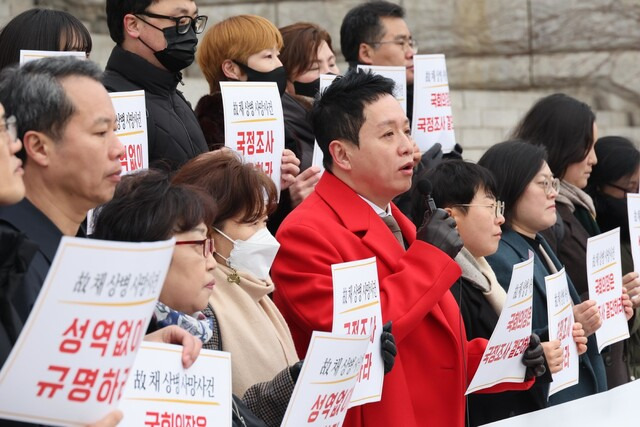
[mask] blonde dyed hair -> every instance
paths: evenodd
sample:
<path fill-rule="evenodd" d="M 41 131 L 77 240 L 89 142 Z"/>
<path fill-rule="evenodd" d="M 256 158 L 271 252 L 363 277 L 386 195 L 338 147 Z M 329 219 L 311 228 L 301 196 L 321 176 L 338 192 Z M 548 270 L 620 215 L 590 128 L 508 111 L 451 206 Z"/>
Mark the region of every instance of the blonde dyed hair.
<path fill-rule="evenodd" d="M 246 64 L 250 56 L 263 50 L 275 47 L 279 50 L 283 47 L 282 36 L 276 27 L 268 19 L 255 15 L 238 15 L 226 19 L 216 24 L 207 31 L 200 42 L 196 57 L 199 66 L 208 82 L 211 93 L 219 91 L 219 82 L 228 80 L 222 70 L 222 63 L 227 59 Z"/>

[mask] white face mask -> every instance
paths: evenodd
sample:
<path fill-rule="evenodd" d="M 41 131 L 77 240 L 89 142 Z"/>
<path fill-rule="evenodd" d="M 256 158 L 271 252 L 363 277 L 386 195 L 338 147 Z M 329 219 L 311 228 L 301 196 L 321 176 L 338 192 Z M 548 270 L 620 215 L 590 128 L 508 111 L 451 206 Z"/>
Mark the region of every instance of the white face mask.
<path fill-rule="evenodd" d="M 227 266 L 233 268 L 238 271 L 247 272 L 259 279 L 267 280 L 271 266 L 279 249 L 280 245 L 266 227 L 259 230 L 246 240 L 234 240 L 215 227 L 216 231 L 233 243 L 233 247 L 228 258 L 226 260 Z"/>

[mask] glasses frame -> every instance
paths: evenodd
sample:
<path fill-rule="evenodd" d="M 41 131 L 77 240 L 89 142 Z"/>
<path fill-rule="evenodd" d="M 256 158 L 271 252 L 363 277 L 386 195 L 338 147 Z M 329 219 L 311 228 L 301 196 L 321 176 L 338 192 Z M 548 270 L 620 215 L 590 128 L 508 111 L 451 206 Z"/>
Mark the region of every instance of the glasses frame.
<path fill-rule="evenodd" d="M 372 42 L 366 43 L 372 46 L 386 44 L 394 44 L 402 47 L 405 52 L 409 49 L 413 50 L 414 54 L 418 52 L 418 45 L 417 41 L 412 38 L 409 39 L 395 40 Z"/>
<path fill-rule="evenodd" d="M 139 12 L 133 15 L 141 15 L 153 18 L 171 20 L 175 22 L 175 27 L 177 34 L 184 35 L 189 31 L 189 28 L 193 28 L 194 31 L 197 35 L 203 32 L 206 26 L 208 20 L 208 16 L 204 15 L 199 15 L 195 17 L 187 16 L 188 15 L 176 17 L 170 16 L 157 14 L 150 12 L 142 11 L 144 12 Z M 180 21 L 184 19 L 189 19 L 190 21 L 188 25 L 186 24 L 180 25 Z M 141 20 L 155 28 L 160 29 L 144 20 L 145 19 L 140 18 Z M 198 26 L 197 21 L 203 22 L 199 28 Z M 185 30 L 181 30 L 182 27 Z"/>
<path fill-rule="evenodd" d="M 552 189 L 557 193 L 559 193 L 560 183 L 560 179 L 558 178 L 554 178 L 550 179 L 546 177 L 544 181 L 541 185 L 544 190 L 545 195 L 548 196 L 551 194 L 551 189 Z"/>
<path fill-rule="evenodd" d="M 0 132 L 5 133 L 9 138 L 10 142 L 15 142 L 18 138 L 17 120 L 15 116 L 12 115 L 4 119 L 2 125 L 5 129 L 0 129 Z"/>
<path fill-rule="evenodd" d="M 206 239 L 198 240 L 180 241 L 176 241 L 175 244 L 180 245 L 198 244 L 202 245 L 202 253 L 205 258 L 211 253 L 212 257 L 215 252 L 214 249 L 214 245 L 213 238 L 208 238 Z"/>
<path fill-rule="evenodd" d="M 495 217 L 497 218 L 500 216 L 504 217 L 505 207 L 504 201 L 496 200 L 496 202 L 491 204 L 480 204 L 476 203 L 464 204 L 454 204 L 453 207 L 471 207 L 475 206 L 480 207 L 489 207 L 493 209 Z"/>

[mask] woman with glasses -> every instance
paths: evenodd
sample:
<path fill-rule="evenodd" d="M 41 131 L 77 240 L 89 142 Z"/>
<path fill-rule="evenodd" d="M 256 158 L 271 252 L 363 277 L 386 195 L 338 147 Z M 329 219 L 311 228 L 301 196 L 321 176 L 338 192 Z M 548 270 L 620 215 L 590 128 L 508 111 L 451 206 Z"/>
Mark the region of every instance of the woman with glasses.
<path fill-rule="evenodd" d="M 600 137 L 594 147 L 599 162 L 594 166 L 588 181 L 587 191 L 593 199 L 597 215 L 597 222 L 603 233 L 620 226 L 622 273 L 633 279 L 624 283 L 637 314 L 630 326 L 631 337 L 625 344 L 626 361 L 630 377 L 634 379 L 640 378 L 640 317 L 637 310 L 640 306 L 640 281 L 634 267 L 631 250 L 627 204 L 627 193 L 638 193 L 640 177 L 640 152 L 629 139 L 618 136 Z"/>
<path fill-rule="evenodd" d="M 544 236 L 558 255 L 582 300 L 592 305 L 594 313 L 589 322 L 582 322 L 586 333 L 590 335 L 601 326 L 602 321 L 594 300 L 589 300 L 586 261 L 586 248 L 588 238 L 598 235 L 601 231 L 596 220 L 596 212 L 592 198 L 584 191 L 592 171 L 598 160 L 595 149 L 597 130 L 595 114 L 587 104 L 564 94 L 556 93 L 543 98 L 535 103 L 515 129 L 514 136 L 533 144 L 545 147 L 548 154 L 548 164 L 553 174 L 560 179 L 559 193 L 556 200 L 558 220 L 554 226 L 543 232 Z M 602 352 L 607 372 L 608 389 L 628 382 L 627 368 L 623 358 L 623 343 L 619 342 L 612 345 Z M 622 278 L 625 285 L 636 278 L 627 274 Z"/>
<path fill-rule="evenodd" d="M 502 287 L 508 289 L 514 264 L 527 260 L 531 251 L 534 255 L 533 302 L 532 326 L 542 340 L 555 343 L 554 351 L 558 350 L 560 342 L 549 336 L 548 326 L 546 288 L 544 278 L 562 269 L 562 265 L 555 253 L 540 233 L 556 223 L 556 199 L 558 195 L 559 181 L 554 176 L 546 161 L 545 148 L 517 140 L 495 144 L 482 156 L 478 163 L 491 171 L 496 179 L 499 198 L 505 203 L 505 222 L 502 227 L 502 236 L 496 253 L 486 258 Z M 586 353 L 580 356 L 579 383 L 554 394 L 548 398 L 548 405 L 554 405 L 607 390 L 604 364 L 596 346 L 595 335 L 588 337 Z M 591 322 L 597 308 L 589 301 L 581 303 L 570 276 L 567 276 L 569 291 L 574 306 L 573 310 L 575 321 L 583 326 Z M 548 388 L 544 388 L 542 403 L 547 401 Z M 584 345 L 579 345 L 579 353 L 585 353 Z M 550 365 L 551 370 L 557 367 Z"/>
<path fill-rule="evenodd" d="M 243 331 L 249 330 L 250 326 L 244 313 L 236 311 L 231 318 L 217 315 L 238 308 L 216 306 L 215 312 L 209 304 L 214 289 L 226 285 L 220 278 L 218 265 L 214 256 L 216 249 L 214 242 L 210 235 L 210 224 L 214 224 L 217 209 L 213 201 L 204 191 L 189 185 L 170 183 L 167 173 L 151 170 L 124 176 L 116 190 L 113 200 L 97 209 L 95 215 L 95 231 L 92 237 L 108 240 L 143 242 L 176 238 L 176 244 L 169 269 L 159 297 L 149 329 L 153 331 L 171 325 L 177 325 L 199 339 L 204 348 L 231 351 L 235 366 L 246 357 L 237 347 L 229 348 L 228 343 L 245 339 L 242 335 L 225 334 L 227 322 L 239 323 Z M 248 392 L 240 395 L 256 414 L 265 420 L 271 420 L 267 425 L 280 425 L 293 389 L 281 389 L 282 377 L 291 375 L 289 368 L 284 366 L 284 371 L 277 376 L 263 376 L 265 382 L 259 384 L 253 383 L 247 386 Z M 234 396 L 232 408 L 234 413 L 234 425 L 265 426 L 265 422 L 258 418 L 245 407 L 243 402 Z M 245 419 L 245 424 L 237 423 L 240 413 Z"/>
<path fill-rule="evenodd" d="M 479 165 L 459 160 L 446 160 L 422 175 L 431 182 L 433 190 L 431 194 L 437 206 L 446 210 L 455 221 L 464 246 L 455 259 L 462 271 L 462 276 L 450 289 L 459 305 L 468 339 L 482 338 L 489 339 L 495 328 L 506 298 L 506 293 L 485 257 L 492 255 L 497 251 L 502 233 L 501 227 L 504 223 L 505 204 L 497 198 L 498 188 L 491 172 Z M 558 341 L 542 342 L 548 373 L 536 379 L 536 383 L 530 390 L 505 392 L 496 394 L 472 394 L 468 396 L 468 421 L 470 426 L 476 426 L 540 409 L 546 407 L 546 390 L 551 379 L 549 374 L 561 371 L 562 353 Z M 424 197 L 418 192 L 413 192 L 414 223 L 421 224 L 425 209 Z M 576 324 L 574 338 L 579 346 L 584 347 L 587 341 L 580 326 Z M 534 333 L 544 335 L 544 330 L 534 328 Z"/>

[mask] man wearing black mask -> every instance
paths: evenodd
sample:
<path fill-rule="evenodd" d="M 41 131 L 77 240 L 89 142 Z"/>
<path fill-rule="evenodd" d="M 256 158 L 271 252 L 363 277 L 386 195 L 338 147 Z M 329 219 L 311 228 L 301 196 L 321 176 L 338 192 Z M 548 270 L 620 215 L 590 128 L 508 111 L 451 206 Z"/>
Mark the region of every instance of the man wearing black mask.
<path fill-rule="evenodd" d="M 103 82 L 109 91 L 127 91 L 144 89 L 146 102 L 150 165 L 176 170 L 185 162 L 203 152 L 208 151 L 204 136 L 189 104 L 177 87 L 182 78 L 181 71 L 193 63 L 198 40 L 196 35 L 204 30 L 208 17 L 199 15 L 195 2 L 191 0 L 106 0 L 107 21 L 111 37 L 116 43 L 107 64 Z"/>

